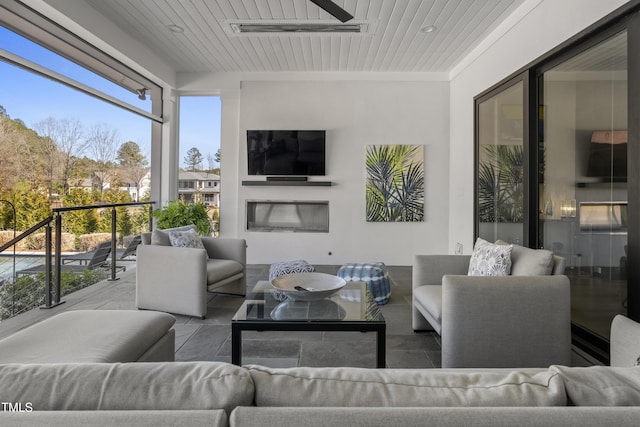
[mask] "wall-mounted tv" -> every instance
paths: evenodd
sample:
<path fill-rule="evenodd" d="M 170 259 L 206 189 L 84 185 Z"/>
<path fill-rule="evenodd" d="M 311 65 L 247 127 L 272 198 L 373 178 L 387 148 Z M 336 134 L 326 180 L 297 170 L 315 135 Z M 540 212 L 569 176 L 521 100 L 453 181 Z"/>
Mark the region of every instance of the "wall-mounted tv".
<path fill-rule="evenodd" d="M 247 130 L 248 175 L 261 175 L 318 176 L 325 175 L 325 130 Z"/>
<path fill-rule="evenodd" d="M 627 131 L 595 131 L 592 135 L 590 144 L 587 176 L 600 178 L 608 182 L 627 182 Z"/>

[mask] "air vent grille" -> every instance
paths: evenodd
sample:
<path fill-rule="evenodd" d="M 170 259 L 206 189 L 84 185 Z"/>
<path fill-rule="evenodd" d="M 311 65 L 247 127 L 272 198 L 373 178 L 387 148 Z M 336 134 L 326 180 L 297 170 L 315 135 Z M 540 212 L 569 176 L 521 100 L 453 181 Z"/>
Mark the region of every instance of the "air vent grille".
<path fill-rule="evenodd" d="M 312 22 L 306 21 L 256 21 L 227 21 L 226 32 L 231 36 L 274 35 L 319 34 L 317 35 L 333 34 L 370 35 L 373 27 L 371 22 L 366 21 L 343 23 L 316 21 Z"/>
<path fill-rule="evenodd" d="M 360 33 L 362 28 L 360 24 L 231 24 L 234 33 Z"/>

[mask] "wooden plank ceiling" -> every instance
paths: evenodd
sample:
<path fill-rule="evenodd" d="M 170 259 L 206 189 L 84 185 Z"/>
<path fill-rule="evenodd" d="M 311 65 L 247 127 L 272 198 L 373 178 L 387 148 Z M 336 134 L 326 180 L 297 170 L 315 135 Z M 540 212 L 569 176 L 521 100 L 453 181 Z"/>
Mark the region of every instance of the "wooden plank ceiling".
<path fill-rule="evenodd" d="M 262 71 L 283 72 L 293 71 L 398 72 L 448 72 L 492 30 L 519 6 L 525 0 L 336 0 L 337 4 L 355 16 L 351 22 L 363 23 L 366 31 L 360 34 L 262 34 L 256 35 L 234 34 L 229 24 L 246 21 L 257 22 L 340 23 L 308 0 L 86 0 L 98 11 L 128 34 L 140 41 L 179 72 L 258 72 Z M 437 30 L 427 33 L 419 30 L 432 24 Z M 183 32 L 171 32 L 171 26 L 179 26 Z"/>

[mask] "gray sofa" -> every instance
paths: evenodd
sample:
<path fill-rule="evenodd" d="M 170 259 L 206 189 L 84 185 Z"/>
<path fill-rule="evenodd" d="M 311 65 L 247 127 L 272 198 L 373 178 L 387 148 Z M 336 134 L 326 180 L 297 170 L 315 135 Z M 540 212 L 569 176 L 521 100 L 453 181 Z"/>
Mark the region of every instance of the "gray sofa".
<path fill-rule="evenodd" d="M 413 264 L 412 291 L 412 325 L 414 330 L 434 330 L 442 336 L 442 367 L 542 367 L 554 364 L 569 364 L 571 344 L 570 317 L 570 288 L 568 279 L 564 274 L 565 259 L 553 255 L 550 251 L 538 251 L 514 245 L 512 256 L 514 275 L 504 276 L 467 276 L 471 255 L 417 255 Z M 547 275 L 537 275 L 533 273 L 547 273 Z"/>
<path fill-rule="evenodd" d="M 166 230 L 156 230 L 152 233 L 142 233 L 142 245 L 137 247 L 136 268 L 136 308 L 161 311 L 204 318 L 207 312 L 207 292 L 214 292 L 244 296 L 246 292 L 246 243 L 245 239 L 200 237 L 205 250 L 195 248 L 170 246 L 169 240 L 162 236 L 155 238 Z"/>
<path fill-rule="evenodd" d="M 219 362 L 184 362 L 105 364 L 0 364 L 0 400 L 7 409 L 0 411 L 0 425 L 25 426 L 138 425 L 225 426 L 321 426 L 332 425 L 383 426 L 394 425 L 411 426 L 510 425 L 636 426 L 640 417 L 640 367 L 634 367 L 640 351 L 640 324 L 618 315 L 612 325 L 611 348 L 612 367 L 596 366 L 581 368 L 558 366 L 534 369 L 414 369 L 300 368 L 275 369 L 254 365 L 242 367 Z"/>

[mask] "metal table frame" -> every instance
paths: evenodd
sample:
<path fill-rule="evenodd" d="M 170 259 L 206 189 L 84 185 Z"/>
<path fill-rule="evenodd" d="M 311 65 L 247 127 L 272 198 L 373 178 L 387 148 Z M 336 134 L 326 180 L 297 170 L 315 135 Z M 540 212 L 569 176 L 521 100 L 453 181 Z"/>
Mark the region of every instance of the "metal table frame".
<path fill-rule="evenodd" d="M 234 365 L 241 365 L 242 349 L 242 331 L 338 331 L 351 332 L 355 331 L 364 332 L 376 332 L 377 339 L 376 346 L 376 368 L 386 368 L 386 324 L 384 320 L 378 321 L 349 320 L 345 321 L 301 320 L 292 320 L 282 321 L 270 320 L 253 319 L 249 320 L 232 320 L 232 353 L 231 360 Z M 243 303 L 241 309 L 247 307 Z"/>

